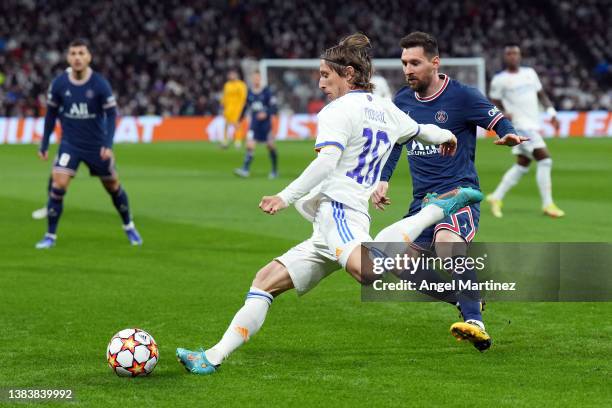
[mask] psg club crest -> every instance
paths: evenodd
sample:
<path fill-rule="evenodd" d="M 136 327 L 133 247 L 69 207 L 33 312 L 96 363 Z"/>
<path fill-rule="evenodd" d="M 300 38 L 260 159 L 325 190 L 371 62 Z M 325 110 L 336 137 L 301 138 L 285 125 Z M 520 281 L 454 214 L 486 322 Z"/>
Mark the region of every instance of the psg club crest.
<path fill-rule="evenodd" d="M 94 91 L 92 89 L 88 89 L 86 92 L 86 97 L 90 99 L 92 99 L 94 96 Z"/>
<path fill-rule="evenodd" d="M 435 117 L 435 121 L 438 123 L 443 123 L 447 122 L 448 118 L 448 114 L 443 110 L 439 110 L 441 111 L 436 112 Z"/>

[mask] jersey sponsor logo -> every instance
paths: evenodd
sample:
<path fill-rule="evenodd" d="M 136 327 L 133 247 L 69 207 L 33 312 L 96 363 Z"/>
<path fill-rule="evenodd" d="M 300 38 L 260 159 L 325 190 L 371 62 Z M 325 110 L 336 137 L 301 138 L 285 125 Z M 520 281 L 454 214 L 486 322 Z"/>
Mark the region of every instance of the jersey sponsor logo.
<path fill-rule="evenodd" d="M 64 115 L 67 117 L 73 119 L 88 119 L 95 118 L 97 114 L 90 114 L 88 111 L 88 107 L 87 103 L 72 103 L 69 112 Z"/>
<path fill-rule="evenodd" d="M 435 115 L 435 121 L 438 123 L 446 123 L 448 119 L 448 115 L 446 111 L 442 110 L 439 110 Z"/>
<path fill-rule="evenodd" d="M 501 111 L 495 106 L 487 112 L 490 117 L 493 117 Z"/>
<path fill-rule="evenodd" d="M 430 145 L 424 145 L 418 141 L 413 140 L 408 144 L 408 148 L 407 152 L 408 156 L 428 156 L 435 155 L 439 154 L 439 147 Z"/>

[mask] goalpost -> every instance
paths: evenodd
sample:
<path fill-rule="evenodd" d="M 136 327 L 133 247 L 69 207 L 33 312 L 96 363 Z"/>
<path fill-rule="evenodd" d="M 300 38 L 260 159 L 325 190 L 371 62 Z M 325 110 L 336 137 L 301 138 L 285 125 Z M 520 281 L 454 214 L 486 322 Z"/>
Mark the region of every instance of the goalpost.
<path fill-rule="evenodd" d="M 318 77 L 319 59 L 262 59 L 259 63 L 259 68 L 264 83 L 270 85 L 275 92 L 279 103 L 279 108 L 285 112 L 300 113 L 308 113 L 312 104 L 322 100 L 323 95 L 318 88 Z M 484 58 L 478 57 L 471 58 L 442 58 L 441 71 L 462 82 L 476 87 L 485 94 L 486 85 L 485 62 Z M 393 94 L 405 84 L 401 61 L 397 59 L 374 59 L 373 64 L 376 74 L 380 75 L 386 79 Z"/>

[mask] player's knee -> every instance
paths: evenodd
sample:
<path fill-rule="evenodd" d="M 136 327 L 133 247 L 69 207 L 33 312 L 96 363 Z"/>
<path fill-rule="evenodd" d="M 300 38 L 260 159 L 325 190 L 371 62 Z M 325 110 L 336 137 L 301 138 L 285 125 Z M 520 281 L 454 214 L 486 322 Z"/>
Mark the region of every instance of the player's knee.
<path fill-rule="evenodd" d="M 553 163 L 553 162 L 552 158 L 549 157 L 538 161 L 537 164 L 538 167 L 546 167 L 551 168 Z"/>
<path fill-rule="evenodd" d="M 53 185 L 49 191 L 49 197 L 53 200 L 62 201 L 66 193 L 66 189 Z"/>
<path fill-rule="evenodd" d="M 437 232 L 435 238 L 435 247 L 436 253 L 439 257 L 444 258 L 459 256 L 465 256 L 467 253 L 467 244 L 463 238 L 455 233 L 449 230 L 442 229 Z"/>
<path fill-rule="evenodd" d="M 117 193 L 120 189 L 120 184 L 118 180 L 116 179 L 105 179 L 107 180 L 102 180 L 103 185 L 107 192 L 112 195 L 113 194 Z"/>
<path fill-rule="evenodd" d="M 276 296 L 285 291 L 292 288 L 293 286 L 290 276 L 285 266 L 277 261 L 272 261 L 258 271 L 252 283 L 252 286 Z"/>

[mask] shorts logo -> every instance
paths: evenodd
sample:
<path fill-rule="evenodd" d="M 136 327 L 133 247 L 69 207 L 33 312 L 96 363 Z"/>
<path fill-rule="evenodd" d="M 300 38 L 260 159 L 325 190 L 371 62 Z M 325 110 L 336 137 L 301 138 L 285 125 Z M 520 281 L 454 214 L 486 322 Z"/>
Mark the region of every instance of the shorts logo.
<path fill-rule="evenodd" d="M 438 123 L 446 123 L 448 119 L 448 114 L 443 110 L 439 110 L 441 111 L 436 112 L 435 117 L 435 121 Z"/>

